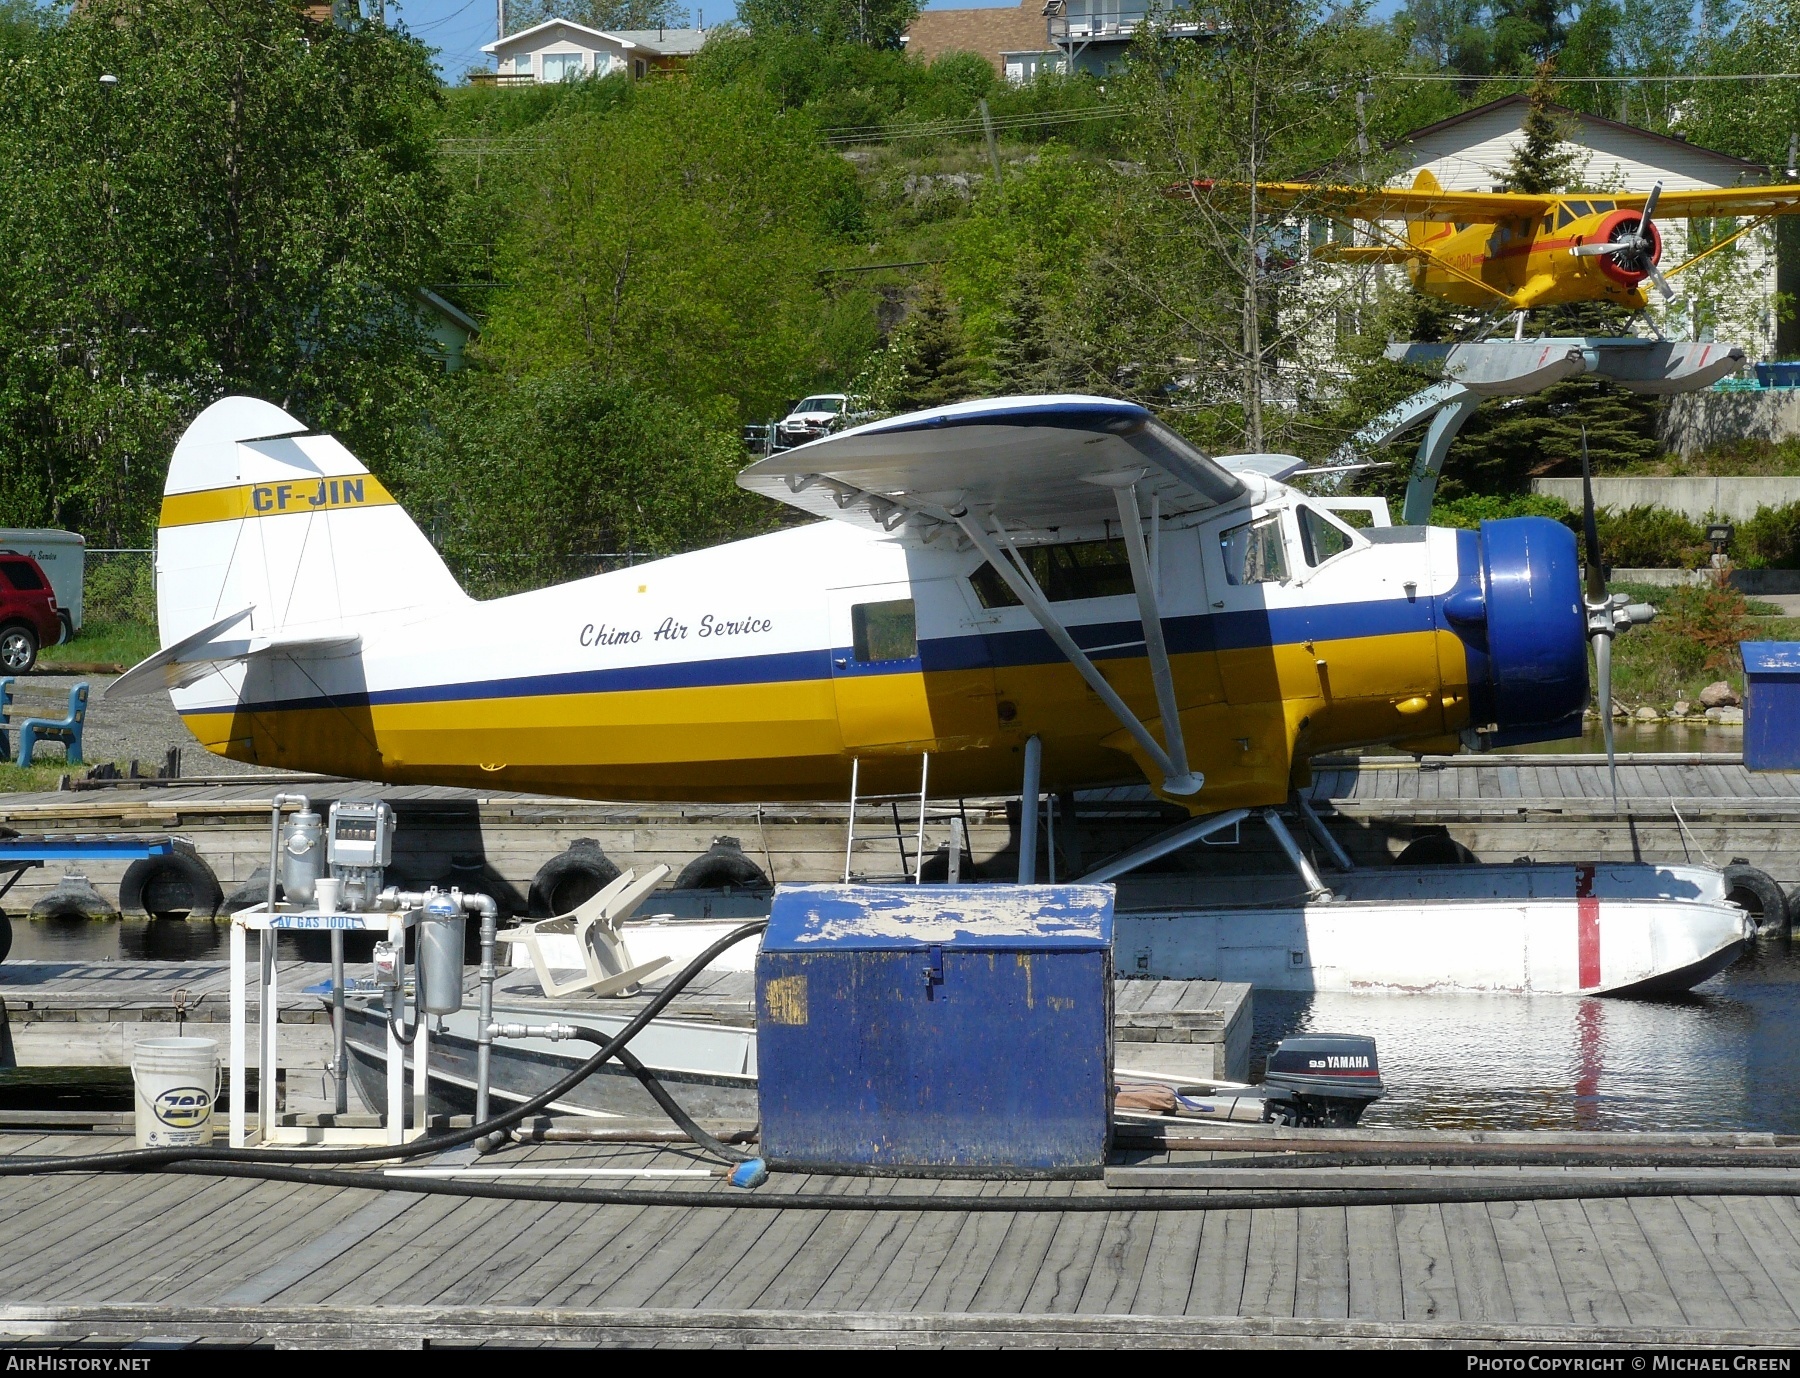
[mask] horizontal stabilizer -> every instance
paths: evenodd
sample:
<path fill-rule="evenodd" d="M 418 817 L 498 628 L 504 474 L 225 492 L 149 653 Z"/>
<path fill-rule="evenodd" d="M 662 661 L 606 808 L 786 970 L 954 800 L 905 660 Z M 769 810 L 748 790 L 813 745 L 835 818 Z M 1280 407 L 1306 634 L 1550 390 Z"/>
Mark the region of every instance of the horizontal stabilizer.
<path fill-rule="evenodd" d="M 106 688 L 105 699 L 122 698 L 185 687 L 229 665 L 267 658 L 318 660 L 356 654 L 361 648 L 360 633 L 344 633 L 325 636 L 285 636 L 279 633 L 226 638 L 221 635 L 251 616 L 253 608 L 245 608 L 224 618 L 143 660 Z"/>
<path fill-rule="evenodd" d="M 1316 260 L 1366 265 L 1401 265 L 1424 256 L 1418 248 L 1407 246 L 1364 245 L 1360 246 L 1325 244 L 1313 253 Z"/>

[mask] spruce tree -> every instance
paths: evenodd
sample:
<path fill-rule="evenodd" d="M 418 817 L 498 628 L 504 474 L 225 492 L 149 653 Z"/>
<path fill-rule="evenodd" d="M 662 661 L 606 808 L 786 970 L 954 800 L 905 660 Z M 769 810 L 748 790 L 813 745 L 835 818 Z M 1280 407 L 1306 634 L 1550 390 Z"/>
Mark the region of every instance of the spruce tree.
<path fill-rule="evenodd" d="M 1545 60 L 1538 65 L 1533 83 L 1528 93 L 1529 108 L 1522 126 L 1522 139 L 1515 149 L 1507 171 L 1507 184 L 1512 191 L 1530 194 L 1543 194 L 1564 190 L 1577 162 L 1577 154 L 1566 145 L 1564 125 L 1557 112 L 1553 60 Z"/>
<path fill-rule="evenodd" d="M 1064 373 L 1040 277 L 1027 269 L 1017 275 L 996 329 L 996 341 L 987 384 L 996 395 L 1040 394 L 1061 391 Z"/>
<path fill-rule="evenodd" d="M 975 371 L 960 320 L 940 284 L 933 280 L 925 285 L 904 328 L 907 334 L 906 372 L 895 399 L 896 408 L 903 411 L 926 409 L 968 399 L 976 395 Z"/>

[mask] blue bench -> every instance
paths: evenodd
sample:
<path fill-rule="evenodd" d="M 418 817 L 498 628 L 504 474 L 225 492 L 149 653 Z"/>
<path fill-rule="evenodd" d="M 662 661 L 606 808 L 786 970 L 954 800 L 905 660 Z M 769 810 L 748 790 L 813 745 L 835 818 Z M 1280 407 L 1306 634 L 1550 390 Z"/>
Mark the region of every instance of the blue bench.
<path fill-rule="evenodd" d="M 70 688 L 68 715 L 62 719 L 28 718 L 19 723 L 18 764 L 22 769 L 31 765 L 35 748 L 44 741 L 57 741 L 65 744 L 67 764 L 82 765 L 82 739 L 90 685 L 84 681 Z M 9 678 L 4 683 L 4 697 L 0 704 L 9 709 L 12 703 L 13 684 Z"/>

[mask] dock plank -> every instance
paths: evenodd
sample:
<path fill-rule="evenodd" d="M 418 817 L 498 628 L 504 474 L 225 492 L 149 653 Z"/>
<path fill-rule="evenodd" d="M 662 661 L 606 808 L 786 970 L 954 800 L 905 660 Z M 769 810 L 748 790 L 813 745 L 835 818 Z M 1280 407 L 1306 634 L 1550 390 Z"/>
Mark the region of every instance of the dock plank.
<path fill-rule="evenodd" d="M 1193 1283 L 1185 1315 L 1237 1315 L 1243 1306 L 1251 1229 L 1254 1213 L 1245 1211 L 1207 1212 Z"/>
<path fill-rule="evenodd" d="M 1158 1214 L 1149 1252 L 1131 1306 L 1132 1313 L 1156 1315 L 1183 1314 L 1192 1290 L 1206 1216 L 1196 1212 L 1166 1212 Z"/>
<path fill-rule="evenodd" d="M 1702 1260 L 1715 1276 L 1721 1292 L 1747 1326 L 1800 1326 L 1800 1257 L 1800 1248 L 1787 1231 L 1779 1229 L 1780 1216 L 1791 1211 L 1792 1201 L 1746 1198 L 1687 1199 L 1670 1203 L 1689 1233 Z M 1699 1313 L 1709 1316 L 1726 1314 L 1724 1306 Z M 1690 1317 L 1690 1324 L 1707 1323 Z"/>
<path fill-rule="evenodd" d="M 1034 1212 L 1011 1216 L 1008 1230 L 980 1285 L 970 1299 L 969 1310 L 979 1312 L 1018 1312 L 1022 1310 L 1053 1240 L 1060 1217 L 1050 1212 Z M 1027 1195 L 1067 1196 L 1075 1189 L 1071 1182 L 1032 1183 Z"/>
<path fill-rule="evenodd" d="M 1709 1236 L 1717 1240 L 1723 1229 L 1729 1230 L 1743 1253 L 1749 1252 L 1735 1223 L 1722 1209 L 1717 1218 L 1709 1212 L 1697 1236 L 1679 1202 L 1667 1199 L 1645 1199 L 1626 1203 L 1654 1254 L 1661 1274 L 1667 1278 L 1687 1324 L 1727 1325 L 1759 1324 L 1770 1300 L 1790 1319 L 1793 1315 L 1760 1268 L 1756 1268 L 1758 1279 L 1734 1279 L 1745 1293 L 1746 1307 L 1739 1307 L 1709 1255 L 1725 1252 L 1718 1241 L 1709 1250 L 1704 1240 Z M 1734 1259 L 1728 1268 L 1740 1267 Z"/>
<path fill-rule="evenodd" d="M 1123 1314 L 1130 1312 L 1145 1269 L 1160 1216 L 1155 1212 L 1125 1211 L 1110 1215 L 1094 1263 L 1075 1309 L 1080 1313 Z"/>
<path fill-rule="evenodd" d="M 1506 1275 L 1499 1243 L 1485 1203 L 1447 1204 L 1439 1208 L 1443 1218 L 1453 1280 L 1457 1291 L 1457 1318 L 1467 1321 L 1505 1323 L 1518 1320 Z"/>
<path fill-rule="evenodd" d="M 1603 1256 L 1633 1325 L 1680 1325 L 1686 1323 L 1681 1304 L 1659 1264 L 1654 1251 L 1628 1201 L 1597 1200 L 1580 1203 L 1603 1251 Z"/>
<path fill-rule="evenodd" d="M 1400 1255 L 1404 1320 L 1420 1321 L 1461 1319 L 1452 1262 L 1441 1207 L 1420 1205 L 1395 1206 L 1396 1234 Z"/>
<path fill-rule="evenodd" d="M 1243 1291 L 1238 1313 L 1255 1316 L 1294 1316 L 1298 1273 L 1298 1210 L 1293 1210 L 1257 1211 L 1252 1217 Z"/>
<path fill-rule="evenodd" d="M 1348 1318 L 1350 1303 L 1350 1270 L 1348 1227 L 1345 1207 L 1310 1207 L 1299 1210 L 1298 1264 L 1293 1315 Z"/>
<path fill-rule="evenodd" d="M 1346 1250 L 1349 1279 L 1348 1316 L 1367 1320 L 1393 1320 L 1404 1316 L 1404 1293 L 1396 1223 L 1391 1205 L 1378 1205 L 1346 1209 Z"/>
<path fill-rule="evenodd" d="M 1630 1324 L 1630 1315 L 1607 1266 L 1604 1248 L 1595 1236 L 1579 1201 L 1541 1201 L 1532 1203 L 1572 1317 L 1576 1324 Z"/>

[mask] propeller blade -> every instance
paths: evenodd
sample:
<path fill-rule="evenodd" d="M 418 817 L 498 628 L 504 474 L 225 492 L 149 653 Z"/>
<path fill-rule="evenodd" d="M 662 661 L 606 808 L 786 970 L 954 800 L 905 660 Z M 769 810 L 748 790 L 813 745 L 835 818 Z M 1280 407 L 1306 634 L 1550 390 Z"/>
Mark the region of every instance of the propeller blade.
<path fill-rule="evenodd" d="M 1612 696 L 1612 635 L 1601 633 L 1593 637 L 1598 686 L 1599 711 L 1615 811 L 1620 807 L 1617 781 Z"/>
<path fill-rule="evenodd" d="M 1605 578 L 1598 535 L 1586 430 L 1584 424 L 1581 429 L 1581 462 L 1583 485 L 1583 508 L 1582 517 L 1587 569 L 1587 594 L 1591 604 L 1606 600 Z"/>
<path fill-rule="evenodd" d="M 1663 185 L 1659 182 L 1653 185 L 1641 214 L 1637 234 L 1641 237 L 1648 238 L 1647 230 L 1653 220 L 1655 209 L 1658 203 Z"/>
<path fill-rule="evenodd" d="M 1636 251 L 1638 242 L 1628 237 L 1617 241 L 1588 243 L 1573 247 L 1569 251 L 1572 256 L 1584 257 L 1621 254 Z"/>
<path fill-rule="evenodd" d="M 1675 294 L 1663 275 L 1653 264 L 1648 271 L 1649 276 L 1663 294 L 1666 300 L 1672 300 Z"/>

